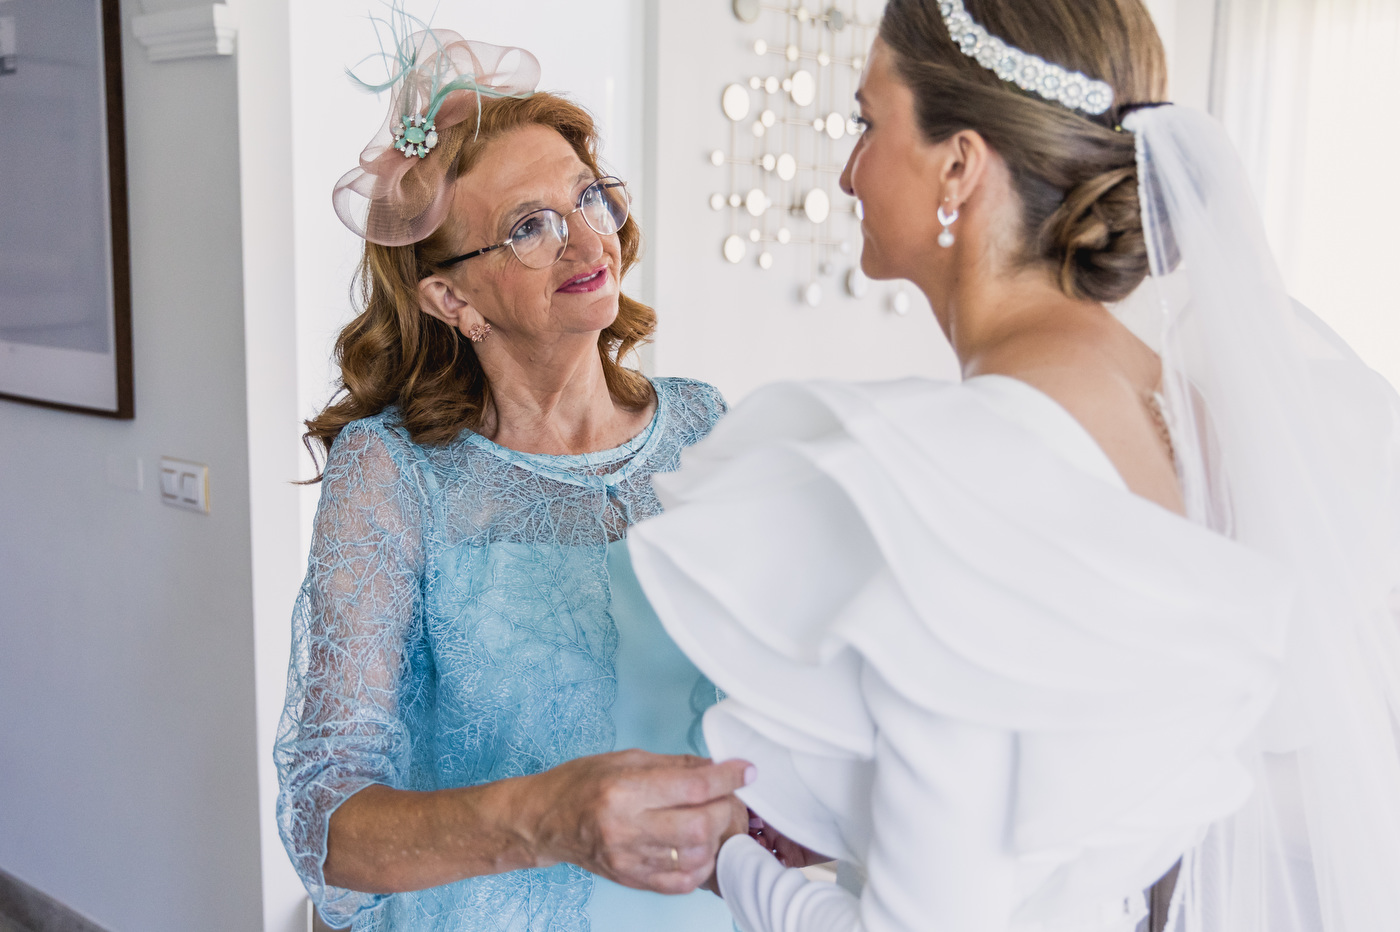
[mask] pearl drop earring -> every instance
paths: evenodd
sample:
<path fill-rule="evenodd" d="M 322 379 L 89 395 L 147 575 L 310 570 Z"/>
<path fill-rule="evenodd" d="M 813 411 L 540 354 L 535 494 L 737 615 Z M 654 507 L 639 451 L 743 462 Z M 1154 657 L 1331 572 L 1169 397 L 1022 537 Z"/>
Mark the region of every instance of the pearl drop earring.
<path fill-rule="evenodd" d="M 945 212 L 943 205 L 939 205 L 937 212 L 937 218 L 943 229 L 937 240 L 938 244 L 945 249 L 953 246 L 956 238 L 949 228 L 959 219 L 959 211 L 955 208 L 950 215 Z"/>

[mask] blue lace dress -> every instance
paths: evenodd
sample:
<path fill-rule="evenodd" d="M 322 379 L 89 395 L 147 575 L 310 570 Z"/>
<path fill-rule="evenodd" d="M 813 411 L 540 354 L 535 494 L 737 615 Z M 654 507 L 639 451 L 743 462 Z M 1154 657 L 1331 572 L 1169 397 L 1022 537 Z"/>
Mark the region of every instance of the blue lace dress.
<path fill-rule="evenodd" d="M 650 476 L 677 468 L 682 450 L 706 435 L 725 408 L 715 388 L 689 380 L 658 378 L 656 415 L 644 433 L 617 449 L 575 456 L 518 454 L 469 431 L 442 448 L 414 445 L 389 411 L 346 426 L 328 456 L 307 578 L 295 608 L 287 700 L 274 752 L 280 779 L 278 826 L 292 861 L 326 920 L 358 930 L 458 932 L 569 932 L 665 929 L 669 932 L 729 932 L 728 910 L 708 892 L 671 898 L 620 887 L 570 864 L 480 877 L 409 894 L 373 895 L 328 886 L 322 875 L 329 817 L 345 799 L 372 783 L 422 791 L 467 786 L 543 771 L 576 757 L 634 746 L 661 753 L 694 753 L 699 713 L 716 700 L 714 689 L 667 638 L 636 583 L 623 541 L 629 525 L 660 512 Z"/>

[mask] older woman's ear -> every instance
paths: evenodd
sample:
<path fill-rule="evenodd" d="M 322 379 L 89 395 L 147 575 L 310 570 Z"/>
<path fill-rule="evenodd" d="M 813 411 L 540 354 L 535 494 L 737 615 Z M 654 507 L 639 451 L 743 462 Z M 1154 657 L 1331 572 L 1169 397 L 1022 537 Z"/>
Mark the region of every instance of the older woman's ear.
<path fill-rule="evenodd" d="M 466 299 L 462 297 L 450 281 L 442 276 L 435 275 L 419 280 L 418 287 L 421 308 L 424 312 L 446 323 L 453 328 L 465 333 L 470 326 L 487 323 Z"/>

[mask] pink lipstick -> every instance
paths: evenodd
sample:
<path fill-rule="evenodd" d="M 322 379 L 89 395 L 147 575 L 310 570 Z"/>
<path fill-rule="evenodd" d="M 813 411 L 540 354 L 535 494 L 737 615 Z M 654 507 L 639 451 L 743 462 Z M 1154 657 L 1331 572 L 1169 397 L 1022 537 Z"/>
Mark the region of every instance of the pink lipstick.
<path fill-rule="evenodd" d="M 570 279 L 557 289 L 557 293 L 589 293 L 600 289 L 607 284 L 609 277 L 608 267 L 604 265 L 589 272 L 581 274 Z"/>

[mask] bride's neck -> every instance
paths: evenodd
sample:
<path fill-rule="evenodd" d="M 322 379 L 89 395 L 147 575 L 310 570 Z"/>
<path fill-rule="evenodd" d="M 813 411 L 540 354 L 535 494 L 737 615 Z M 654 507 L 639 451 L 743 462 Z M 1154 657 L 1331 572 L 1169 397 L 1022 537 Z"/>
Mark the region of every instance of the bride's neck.
<path fill-rule="evenodd" d="M 934 309 L 935 314 L 957 357 L 964 377 L 978 374 L 987 358 L 997 355 L 1007 344 L 1020 342 L 1034 334 L 1060 330 L 1098 321 L 1107 313 L 1103 305 L 1093 301 L 1071 299 L 1061 291 L 1048 270 L 1037 267 L 1023 267 L 1015 270 L 970 269 L 954 276 L 951 282 L 931 282 L 921 287 Z"/>

